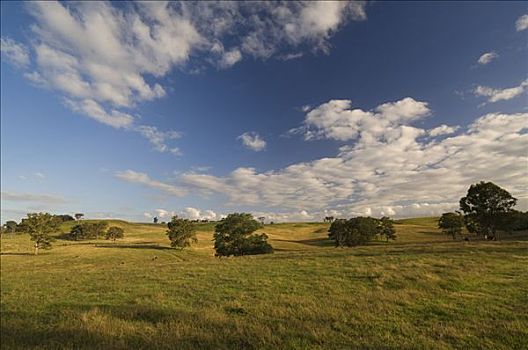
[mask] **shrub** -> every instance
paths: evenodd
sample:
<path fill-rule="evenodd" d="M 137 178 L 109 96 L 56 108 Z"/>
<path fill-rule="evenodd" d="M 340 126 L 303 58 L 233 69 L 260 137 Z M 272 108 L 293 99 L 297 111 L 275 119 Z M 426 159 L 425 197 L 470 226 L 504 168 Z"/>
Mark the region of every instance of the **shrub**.
<path fill-rule="evenodd" d="M 108 241 L 110 239 L 115 242 L 117 240 L 115 239 L 120 239 L 124 237 L 124 231 L 122 228 L 115 226 L 111 226 L 107 231 L 105 237 Z"/>
<path fill-rule="evenodd" d="M 237 256 L 273 253 L 273 248 L 267 241 L 268 236 L 264 233 L 260 234 L 251 234 L 263 226 L 258 221 L 254 220 L 251 214 L 243 213 L 234 213 L 221 220 L 215 227 L 214 240 L 214 245 L 217 256 Z"/>
<path fill-rule="evenodd" d="M 182 248 L 189 247 L 193 243 L 197 242 L 196 233 L 196 224 L 189 220 L 173 216 L 171 221 L 168 223 L 168 227 L 167 234 L 171 242 L 171 246 L 174 247 L 184 249 Z"/>

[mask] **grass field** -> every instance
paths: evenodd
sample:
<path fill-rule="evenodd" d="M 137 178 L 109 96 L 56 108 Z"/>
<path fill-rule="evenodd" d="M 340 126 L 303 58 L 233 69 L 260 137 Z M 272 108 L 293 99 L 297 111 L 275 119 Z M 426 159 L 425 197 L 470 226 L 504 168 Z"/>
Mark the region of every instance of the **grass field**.
<path fill-rule="evenodd" d="M 528 349 L 528 242 L 525 235 L 498 242 L 454 242 L 437 231 L 435 218 L 400 220 L 396 226 L 398 238 L 395 242 L 374 242 L 369 246 L 353 248 L 334 248 L 327 238 L 327 224 L 277 224 L 263 228 L 275 250 L 275 254 L 234 258 L 214 258 L 212 246 L 212 224 L 200 225 L 199 242 L 188 251 L 171 250 L 162 225 L 110 222 L 125 229 L 126 238 L 114 244 L 105 240 L 76 242 L 57 240 L 52 249 L 34 257 L 28 235 L 3 235 L 1 244 L 1 349 L 8 349 L 127 349 L 142 348 L 165 349 L 457 349 Z"/>

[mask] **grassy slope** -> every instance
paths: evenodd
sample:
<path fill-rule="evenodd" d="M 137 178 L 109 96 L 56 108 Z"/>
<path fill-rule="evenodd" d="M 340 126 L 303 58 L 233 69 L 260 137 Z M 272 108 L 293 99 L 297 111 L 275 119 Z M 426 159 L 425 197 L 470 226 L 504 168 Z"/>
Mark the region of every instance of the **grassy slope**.
<path fill-rule="evenodd" d="M 395 243 L 373 242 L 371 246 L 345 249 L 334 248 L 326 238 L 326 224 L 277 224 L 264 228 L 277 252 L 271 255 L 221 259 L 213 257 L 211 225 L 202 225 L 198 237 L 200 242 L 189 251 L 170 250 L 162 225 L 111 222 L 125 229 L 126 239 L 115 244 L 104 241 L 74 242 L 56 241 L 53 249 L 37 257 L 31 256 L 31 244 L 27 236 L 2 237 L 1 276 L 1 348 L 122 348 L 190 349 L 313 348 L 324 349 L 373 348 L 420 348 L 443 349 L 458 348 L 519 349 L 525 347 L 528 332 L 528 242 L 521 240 L 494 242 L 452 242 L 437 232 L 432 219 L 422 219 L 396 224 L 399 237 Z"/>

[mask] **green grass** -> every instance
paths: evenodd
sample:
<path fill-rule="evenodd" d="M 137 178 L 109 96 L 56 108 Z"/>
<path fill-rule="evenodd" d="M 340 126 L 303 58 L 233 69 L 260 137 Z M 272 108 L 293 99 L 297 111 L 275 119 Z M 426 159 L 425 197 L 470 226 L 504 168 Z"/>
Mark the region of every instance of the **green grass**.
<path fill-rule="evenodd" d="M 126 238 L 114 244 L 103 240 L 76 242 L 57 240 L 53 249 L 32 257 L 31 243 L 26 235 L 4 235 L 1 242 L 1 348 L 80 349 L 343 349 L 359 348 L 382 349 L 525 349 L 528 335 L 528 245 L 526 234 L 498 242 L 453 242 L 438 232 L 432 218 L 406 219 L 396 226 L 399 240 L 389 243 L 374 241 L 370 246 L 353 248 L 334 248 L 325 233 L 326 224 L 274 224 L 264 228 L 276 250 L 275 254 L 234 258 L 217 258 L 213 257 L 211 224 L 201 224 L 198 244 L 185 252 L 170 248 L 162 226 L 113 221 L 109 224 L 124 227 Z"/>

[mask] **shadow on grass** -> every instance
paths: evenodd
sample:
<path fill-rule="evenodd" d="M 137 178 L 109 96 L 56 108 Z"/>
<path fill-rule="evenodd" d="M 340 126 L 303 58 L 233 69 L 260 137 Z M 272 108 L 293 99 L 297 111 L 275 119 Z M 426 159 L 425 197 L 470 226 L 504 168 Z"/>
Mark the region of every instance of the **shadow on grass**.
<path fill-rule="evenodd" d="M 110 243 L 106 243 L 108 244 L 102 243 L 104 244 L 95 244 L 96 249 L 97 248 L 115 248 L 136 249 L 142 249 L 163 250 L 174 250 L 174 248 L 170 247 L 163 246 L 151 244 L 144 244 L 146 243 L 138 244 L 130 244 Z"/>
<path fill-rule="evenodd" d="M 236 318 L 243 317 L 248 313 L 245 309 L 225 306 L 224 313 L 228 316 L 224 319 L 211 319 L 199 313 L 180 310 L 164 310 L 145 305 L 74 305 L 66 307 L 62 305 L 53 305 L 41 318 L 56 320 L 70 318 L 71 322 L 66 322 L 40 324 L 33 315 L 16 312 L 5 312 L 2 316 L 2 349 L 28 349 L 32 348 L 47 349 L 207 349 L 257 349 L 259 333 L 249 334 L 232 331 Z M 116 325 L 126 323 L 125 332 L 115 329 Z M 169 326 L 180 330 L 176 332 L 166 332 Z M 145 328 L 146 323 L 149 327 L 149 332 L 138 331 Z M 197 324 L 198 328 L 187 327 L 190 324 Z M 216 335 L 211 337 L 208 333 Z"/>
<path fill-rule="evenodd" d="M 18 253 L 12 252 L 1 252 L 0 255 L 11 256 L 33 256 L 34 254 L 35 253 L 23 252 L 16 252 Z"/>
<path fill-rule="evenodd" d="M 332 247 L 335 245 L 334 244 L 330 239 L 326 238 L 314 238 L 316 239 L 295 240 L 277 239 L 272 240 L 275 241 L 282 242 L 295 243 L 302 244 L 311 246 L 324 247 Z"/>

